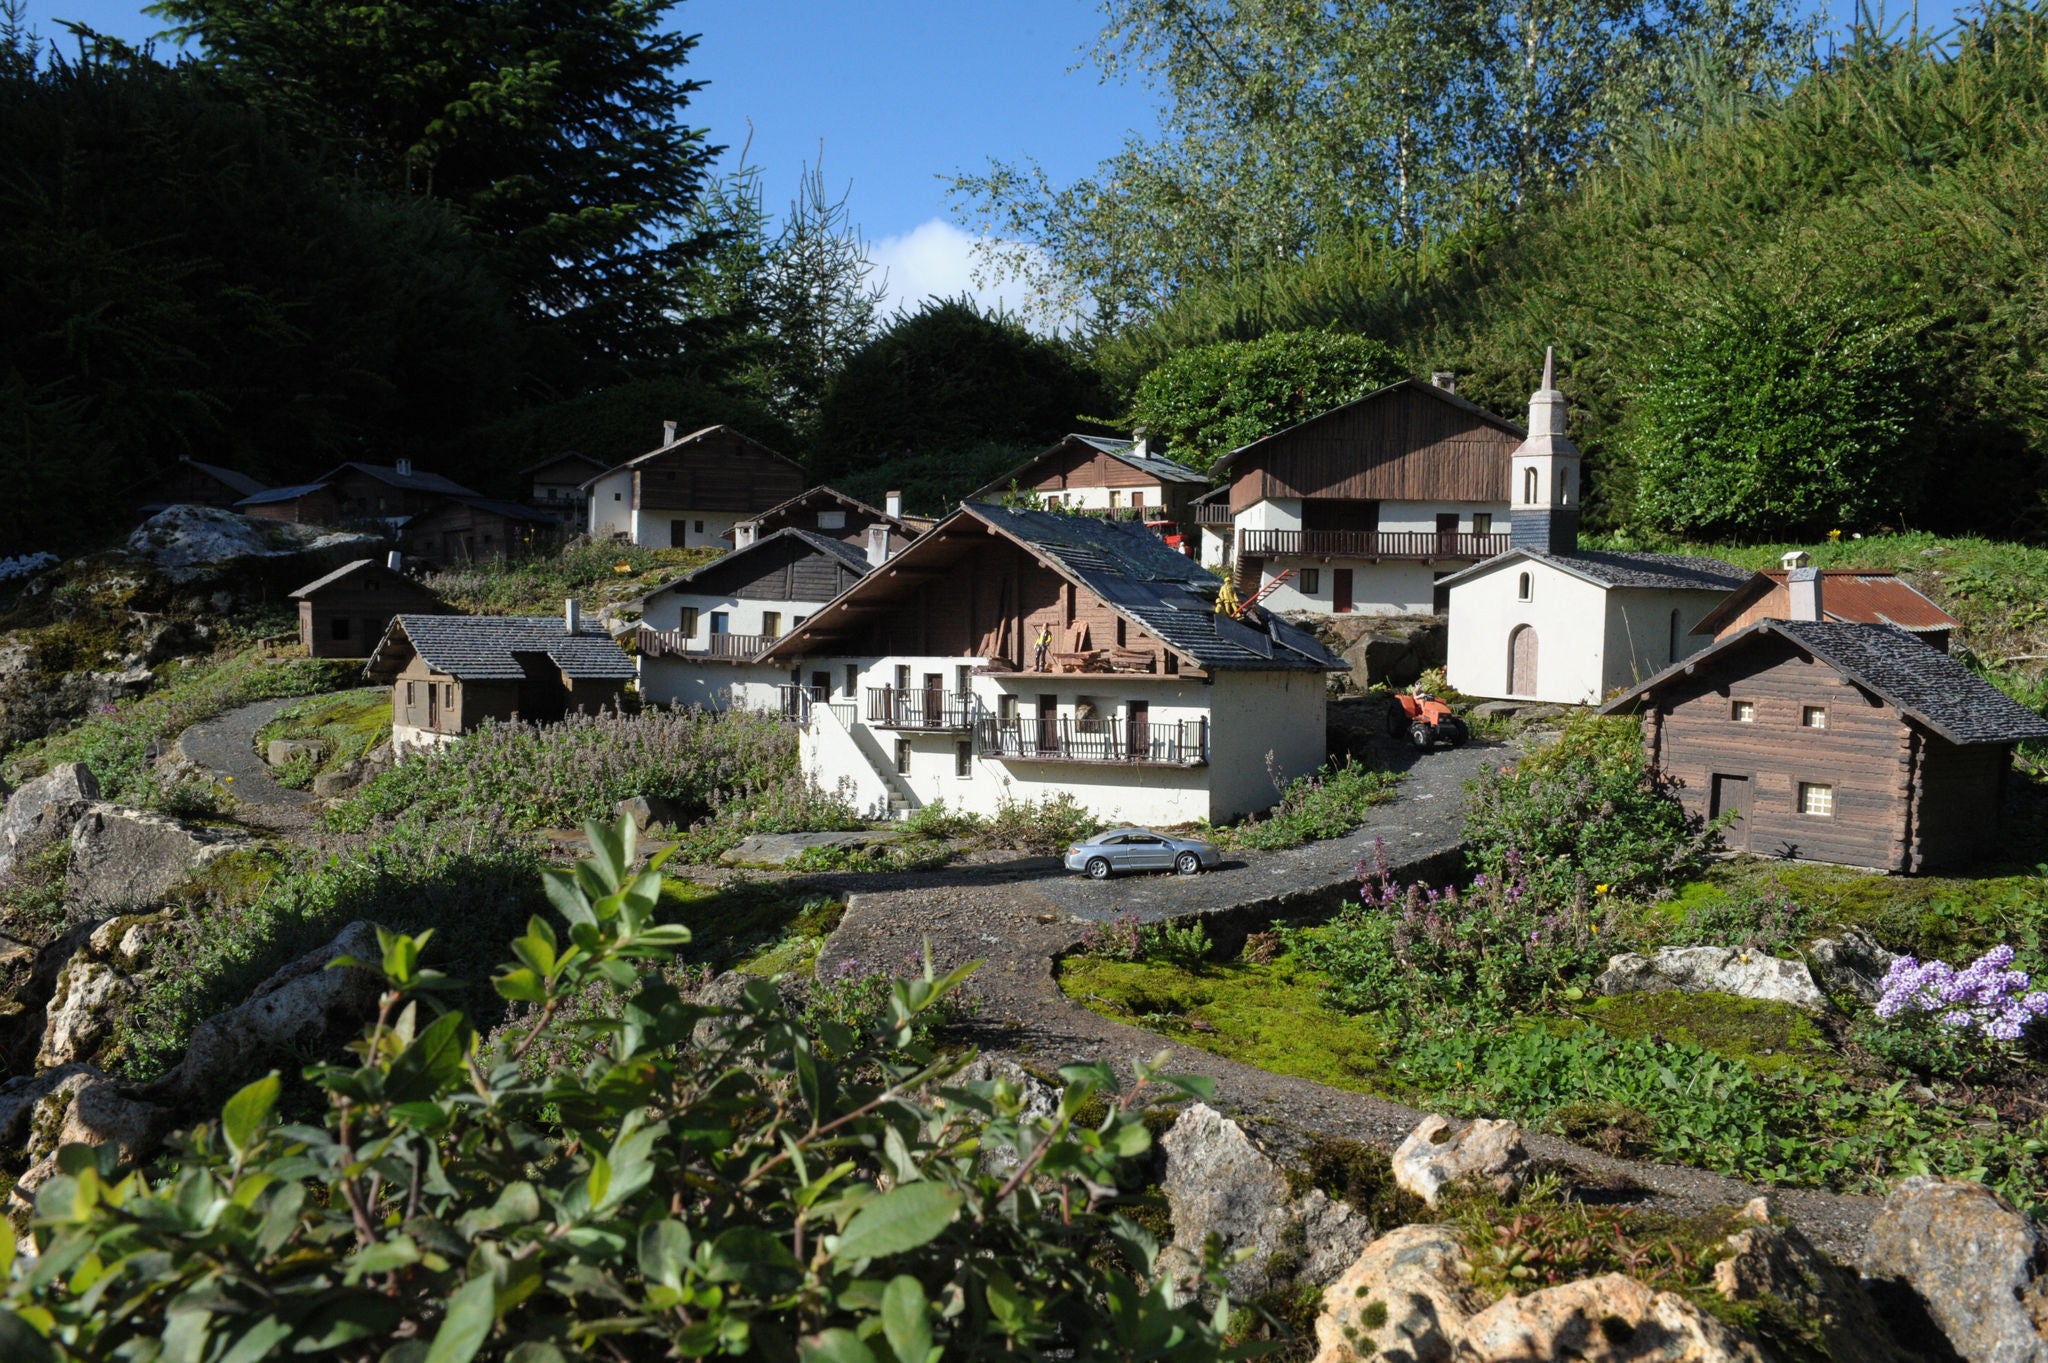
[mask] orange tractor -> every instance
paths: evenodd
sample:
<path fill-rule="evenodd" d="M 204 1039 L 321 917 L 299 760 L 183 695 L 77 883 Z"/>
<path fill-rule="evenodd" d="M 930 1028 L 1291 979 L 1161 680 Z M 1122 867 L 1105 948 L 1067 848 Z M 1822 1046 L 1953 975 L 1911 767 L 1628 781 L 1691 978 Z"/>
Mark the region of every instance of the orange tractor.
<path fill-rule="evenodd" d="M 1386 722 L 1388 736 L 1398 739 L 1405 736 L 1418 751 L 1428 752 L 1440 743 L 1453 747 L 1460 747 L 1469 739 L 1469 731 L 1464 721 L 1455 714 L 1447 703 L 1430 695 L 1397 693 L 1391 699 Z"/>

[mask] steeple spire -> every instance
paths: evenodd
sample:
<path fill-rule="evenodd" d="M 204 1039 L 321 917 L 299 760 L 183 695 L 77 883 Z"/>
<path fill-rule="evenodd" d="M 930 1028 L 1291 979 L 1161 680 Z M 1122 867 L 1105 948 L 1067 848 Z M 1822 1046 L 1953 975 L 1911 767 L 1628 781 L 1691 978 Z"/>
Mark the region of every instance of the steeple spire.
<path fill-rule="evenodd" d="M 1554 376 L 1554 347 L 1547 346 L 1541 386 L 1542 391 L 1555 391 Z"/>
<path fill-rule="evenodd" d="M 1511 454 L 1511 543 L 1518 548 L 1569 554 L 1576 550 L 1581 454 L 1567 434 L 1568 400 L 1555 386 L 1555 347 L 1547 347 L 1540 389 L 1531 396 L 1526 439 Z"/>

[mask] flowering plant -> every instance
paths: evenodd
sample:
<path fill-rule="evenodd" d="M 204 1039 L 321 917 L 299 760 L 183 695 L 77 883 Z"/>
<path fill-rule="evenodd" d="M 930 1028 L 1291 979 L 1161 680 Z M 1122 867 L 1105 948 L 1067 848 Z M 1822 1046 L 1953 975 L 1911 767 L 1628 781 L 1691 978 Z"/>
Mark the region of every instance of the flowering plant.
<path fill-rule="evenodd" d="M 1960 971 L 1946 962 L 1903 956 L 1894 961 L 1883 980 L 1883 993 L 1873 1010 L 1879 1024 L 1864 1028 L 1860 1040 L 1875 1054 L 1893 1064 L 1931 1074 L 1954 1075 L 1999 1063 L 2033 1020 L 2048 1013 L 2048 993 L 2032 989 L 2029 973 L 2011 968 L 2015 955 L 2012 947 L 2000 944 Z"/>

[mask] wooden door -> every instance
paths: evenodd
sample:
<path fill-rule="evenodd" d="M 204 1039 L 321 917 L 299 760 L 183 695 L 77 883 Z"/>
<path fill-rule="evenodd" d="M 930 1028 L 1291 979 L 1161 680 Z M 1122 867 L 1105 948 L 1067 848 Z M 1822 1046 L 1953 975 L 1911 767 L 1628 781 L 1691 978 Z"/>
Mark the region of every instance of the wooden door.
<path fill-rule="evenodd" d="M 437 731 L 439 727 L 439 684 L 430 680 L 426 685 L 427 695 L 427 729 Z"/>
<path fill-rule="evenodd" d="M 1442 513 L 1435 516 L 1438 555 L 1455 556 L 1457 552 L 1459 517 L 1457 513 Z"/>
<path fill-rule="evenodd" d="M 944 702 L 944 679 L 942 674 L 928 673 L 923 675 L 923 724 L 929 727 L 938 727 L 943 725 L 945 717 Z"/>
<path fill-rule="evenodd" d="M 1537 688 L 1538 641 L 1536 633 L 1532 626 L 1524 624 L 1516 627 L 1510 635 L 1506 692 L 1511 696 L 1535 696 Z"/>
<path fill-rule="evenodd" d="M 1711 776 L 1710 818 L 1718 818 L 1729 812 L 1738 816 L 1722 833 L 1724 844 L 1732 850 L 1745 851 L 1749 850 L 1749 830 L 1747 816 L 1751 808 L 1751 784 L 1748 777 L 1716 773 Z"/>
<path fill-rule="evenodd" d="M 1332 600 L 1334 613 L 1351 613 L 1354 608 L 1354 570 L 1349 568 L 1337 568 L 1332 571 Z"/>
<path fill-rule="evenodd" d="M 1150 753 L 1149 732 L 1149 701 L 1131 701 L 1128 707 L 1127 754 L 1132 761 L 1144 761 Z"/>
<path fill-rule="evenodd" d="M 1057 752 L 1058 744 L 1057 695 L 1043 694 L 1037 698 L 1037 749 L 1042 753 Z"/>
<path fill-rule="evenodd" d="M 829 671 L 819 670 L 811 674 L 812 700 L 823 703 L 830 699 L 832 679 Z"/>

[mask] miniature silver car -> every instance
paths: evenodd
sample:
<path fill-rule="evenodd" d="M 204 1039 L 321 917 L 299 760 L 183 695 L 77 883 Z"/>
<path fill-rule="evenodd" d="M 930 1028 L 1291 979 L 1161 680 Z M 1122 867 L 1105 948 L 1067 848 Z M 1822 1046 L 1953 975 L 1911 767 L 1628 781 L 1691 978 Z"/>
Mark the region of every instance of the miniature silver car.
<path fill-rule="evenodd" d="M 1108 830 L 1073 845 L 1063 859 L 1066 869 L 1084 872 L 1093 879 L 1104 879 L 1114 872 L 1133 871 L 1173 871 L 1186 876 L 1218 866 L 1221 856 L 1212 844 L 1196 839 L 1175 837 L 1135 826 Z"/>

